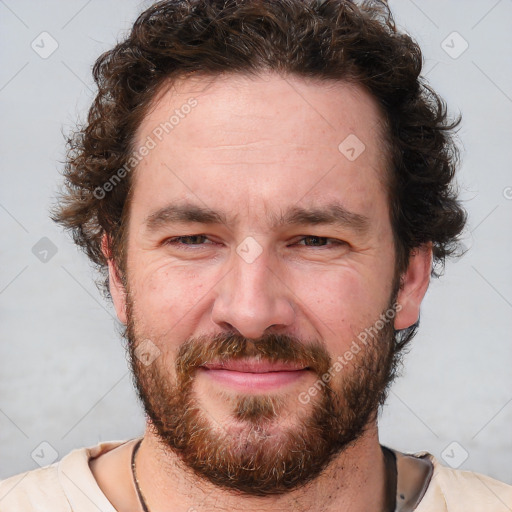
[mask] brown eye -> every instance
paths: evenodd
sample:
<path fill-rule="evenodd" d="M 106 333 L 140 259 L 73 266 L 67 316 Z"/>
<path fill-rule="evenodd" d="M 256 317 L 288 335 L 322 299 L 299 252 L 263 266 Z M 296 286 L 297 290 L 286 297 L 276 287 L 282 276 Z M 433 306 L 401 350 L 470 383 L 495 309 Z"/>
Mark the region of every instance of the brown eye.
<path fill-rule="evenodd" d="M 166 245 L 170 245 L 179 247 L 180 245 L 183 246 L 206 245 L 201 242 L 207 240 L 207 237 L 204 235 L 187 235 L 183 236 L 175 237 L 167 239 L 163 243 Z"/>
<path fill-rule="evenodd" d="M 333 246 L 346 245 L 346 242 L 339 240 L 323 237 L 312 235 L 306 235 L 299 240 L 299 244 L 308 247 L 320 247 Z M 306 243 L 301 244 L 302 240 Z M 328 246 L 328 242 L 332 242 L 329 244 Z"/>

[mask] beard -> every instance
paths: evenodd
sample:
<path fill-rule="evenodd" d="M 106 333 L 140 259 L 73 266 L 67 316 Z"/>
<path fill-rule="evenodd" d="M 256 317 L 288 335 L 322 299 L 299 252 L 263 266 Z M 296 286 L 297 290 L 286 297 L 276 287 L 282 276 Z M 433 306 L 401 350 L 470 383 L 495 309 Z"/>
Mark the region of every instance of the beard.
<path fill-rule="evenodd" d="M 149 364 L 138 357 L 137 348 L 148 339 L 139 331 L 132 301 L 128 293 L 126 335 L 135 386 L 146 413 L 160 442 L 177 455 L 184 468 L 220 487 L 251 496 L 279 495 L 305 485 L 320 475 L 334 458 L 358 440 L 377 417 L 379 406 L 385 402 L 388 388 L 395 376 L 399 358 L 395 345 L 393 322 L 388 319 L 380 329 L 373 329 L 371 337 L 360 343 L 351 360 L 335 371 L 336 363 L 319 340 L 304 341 L 288 335 L 268 334 L 256 340 L 232 333 L 188 338 L 180 347 L 175 357 L 163 349 L 168 344 L 163 337 L 150 340 L 154 346 L 162 348 L 161 354 Z M 315 385 L 290 392 L 275 394 L 247 394 L 223 391 L 218 395 L 229 409 L 229 421 L 216 421 L 206 410 L 194 385 L 200 367 L 209 362 L 223 362 L 241 358 L 273 362 L 296 363 L 316 375 Z M 386 311 L 395 310 L 394 299 Z M 309 398 L 300 400 L 306 391 Z M 324 378 L 329 371 L 333 379 Z M 174 366 L 174 376 L 170 370 Z"/>

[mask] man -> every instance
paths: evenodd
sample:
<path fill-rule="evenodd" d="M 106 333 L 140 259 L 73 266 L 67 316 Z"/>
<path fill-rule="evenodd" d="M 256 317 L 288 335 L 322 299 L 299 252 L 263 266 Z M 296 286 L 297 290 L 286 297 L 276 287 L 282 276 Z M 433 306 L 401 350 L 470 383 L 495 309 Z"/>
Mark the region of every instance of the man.
<path fill-rule="evenodd" d="M 309 1 L 287 0 L 206 1 L 178 0 L 157 3 L 138 18 L 129 37 L 98 59 L 93 71 L 99 89 L 86 126 L 73 137 L 66 169 L 67 191 L 54 214 L 93 261 L 108 272 L 107 285 L 120 321 L 125 324 L 134 379 L 148 418 L 144 438 L 78 450 L 51 466 L 0 482 L 1 511 L 194 511 L 221 510 L 374 511 L 511 510 L 512 488 L 482 475 L 445 468 L 429 453 L 406 455 L 378 444 L 377 414 L 397 370 L 403 348 L 413 338 L 430 276 L 454 249 L 466 217 L 451 189 L 456 157 L 443 101 L 420 82 L 421 54 L 414 41 L 396 31 L 386 6 L 357 5 L 343 0 Z"/>

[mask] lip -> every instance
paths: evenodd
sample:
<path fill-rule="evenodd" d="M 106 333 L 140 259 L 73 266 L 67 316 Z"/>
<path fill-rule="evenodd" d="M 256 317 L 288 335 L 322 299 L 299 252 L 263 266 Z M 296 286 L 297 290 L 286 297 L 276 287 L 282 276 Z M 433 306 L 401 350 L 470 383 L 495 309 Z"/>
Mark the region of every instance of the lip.
<path fill-rule="evenodd" d="M 227 386 L 241 392 L 247 393 L 268 391 L 275 390 L 282 387 L 296 383 L 309 373 L 309 368 L 305 366 L 293 363 L 258 361 L 231 360 L 221 363 L 208 363 L 198 368 L 205 377 L 210 379 L 215 383 L 222 386 Z"/>
<path fill-rule="evenodd" d="M 247 373 L 261 373 L 278 372 L 303 370 L 307 368 L 305 365 L 294 363 L 262 361 L 238 360 L 230 360 L 225 362 L 218 362 L 206 363 L 201 367 L 211 370 L 226 370 Z"/>

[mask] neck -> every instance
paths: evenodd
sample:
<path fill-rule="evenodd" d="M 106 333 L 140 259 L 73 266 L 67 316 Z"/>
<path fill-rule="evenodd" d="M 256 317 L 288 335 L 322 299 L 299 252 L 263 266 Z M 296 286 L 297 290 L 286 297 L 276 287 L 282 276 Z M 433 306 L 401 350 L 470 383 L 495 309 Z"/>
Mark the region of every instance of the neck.
<path fill-rule="evenodd" d="M 170 505 L 180 510 L 195 511 L 223 510 L 251 512 L 266 512 L 288 510 L 318 512 L 338 511 L 346 508 L 354 512 L 366 510 L 382 510 L 385 501 L 386 477 L 384 458 L 379 442 L 376 424 L 373 424 L 359 440 L 337 456 L 320 476 L 302 488 L 278 496 L 258 497 L 248 496 L 222 489 L 199 477 L 184 468 L 178 456 L 170 450 L 164 447 L 149 425 L 137 455 L 136 467 L 138 480 L 150 512 L 158 512 L 169 509 Z"/>

